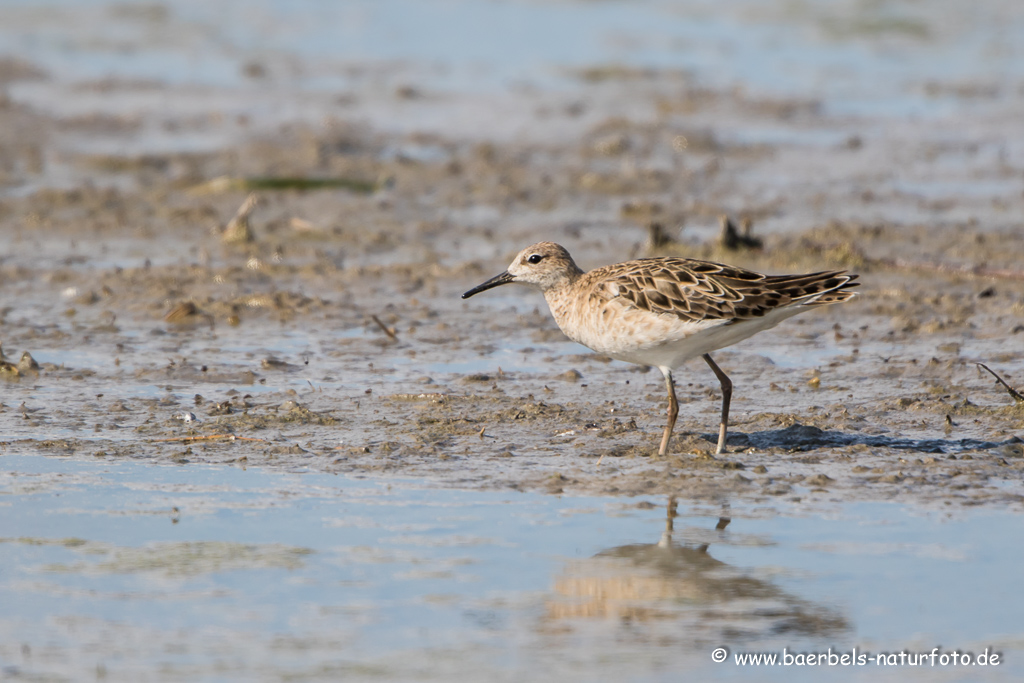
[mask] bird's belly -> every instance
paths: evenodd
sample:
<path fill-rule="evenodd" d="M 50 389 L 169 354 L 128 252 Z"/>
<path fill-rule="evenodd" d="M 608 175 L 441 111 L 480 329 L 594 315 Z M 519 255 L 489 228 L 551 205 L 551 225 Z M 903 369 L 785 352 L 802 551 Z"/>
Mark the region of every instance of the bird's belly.
<path fill-rule="evenodd" d="M 570 329 L 561 328 L 570 338 L 598 352 L 618 360 L 657 367 L 675 368 L 693 358 L 737 343 L 759 332 L 772 327 L 799 311 L 782 309 L 763 317 L 738 321 L 724 320 L 685 321 L 673 316 L 652 314 L 648 312 L 633 316 L 625 315 L 611 322 L 596 316 Z"/>
<path fill-rule="evenodd" d="M 721 321 L 707 322 L 684 321 L 674 316 L 666 316 L 633 310 L 612 310 L 611 314 L 603 314 L 599 309 L 590 315 L 578 317 L 572 324 L 564 324 L 565 320 L 556 320 L 563 331 L 569 338 L 611 358 L 646 365 L 664 365 L 667 361 L 683 355 L 678 364 L 705 351 L 699 351 L 701 333 L 710 327 L 719 325 Z"/>

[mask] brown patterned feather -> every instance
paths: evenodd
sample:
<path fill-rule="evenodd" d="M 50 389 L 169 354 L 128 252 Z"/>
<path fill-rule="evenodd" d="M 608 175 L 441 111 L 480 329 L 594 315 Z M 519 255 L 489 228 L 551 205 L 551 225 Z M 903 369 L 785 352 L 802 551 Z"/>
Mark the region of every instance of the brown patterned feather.
<path fill-rule="evenodd" d="M 843 271 L 825 271 L 809 274 L 768 276 L 744 269 L 706 261 L 669 257 L 641 259 L 595 269 L 581 276 L 595 285 L 594 291 L 601 291 L 608 300 L 618 297 L 627 300 L 638 309 L 661 314 L 670 314 L 687 321 L 721 320 L 744 320 L 763 316 L 769 311 L 799 302 L 809 305 L 836 303 L 847 300 L 853 296 L 849 289 L 858 285 L 857 276 Z"/>

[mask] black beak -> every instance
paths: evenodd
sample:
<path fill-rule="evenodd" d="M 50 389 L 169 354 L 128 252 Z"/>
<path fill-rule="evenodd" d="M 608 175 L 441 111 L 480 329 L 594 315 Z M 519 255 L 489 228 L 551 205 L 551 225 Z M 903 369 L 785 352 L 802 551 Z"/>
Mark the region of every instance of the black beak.
<path fill-rule="evenodd" d="M 461 298 L 466 299 L 478 293 L 501 285 L 509 283 L 514 281 L 514 276 L 506 271 L 492 278 L 463 294 Z"/>

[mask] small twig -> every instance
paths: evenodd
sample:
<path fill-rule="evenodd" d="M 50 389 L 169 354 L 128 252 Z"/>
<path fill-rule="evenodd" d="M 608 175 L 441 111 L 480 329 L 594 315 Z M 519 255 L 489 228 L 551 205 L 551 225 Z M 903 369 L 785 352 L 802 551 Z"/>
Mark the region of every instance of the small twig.
<path fill-rule="evenodd" d="M 388 337 L 395 341 L 398 341 L 396 333 L 392 329 L 388 327 L 375 315 L 371 314 L 371 318 L 381 329 Z"/>
<path fill-rule="evenodd" d="M 982 265 L 970 266 L 958 266 L 937 262 L 919 261 L 909 261 L 902 259 L 892 259 L 882 258 L 872 260 L 875 264 L 896 269 L 915 270 L 922 270 L 945 273 L 999 279 L 1024 280 L 1024 271 L 1004 269 L 993 269 Z"/>
<path fill-rule="evenodd" d="M 244 441 L 267 442 L 267 440 L 253 437 L 248 437 L 238 436 L 231 434 L 215 434 L 213 435 L 194 436 L 182 437 L 173 437 L 169 438 L 155 439 L 154 442 L 186 442 L 210 440 L 225 439 L 233 441 L 237 440 Z"/>
<path fill-rule="evenodd" d="M 251 192 L 240 206 L 235 215 L 229 222 L 222 232 L 221 239 L 227 243 L 238 243 L 253 242 L 254 236 L 248 219 L 259 203 L 259 195 L 255 192 Z"/>
<path fill-rule="evenodd" d="M 735 225 L 726 214 L 721 214 L 719 218 L 721 233 L 719 242 L 722 248 L 731 251 L 742 249 L 762 249 L 764 240 L 753 236 L 752 231 L 753 224 L 748 217 L 741 222 L 742 232 L 738 230 Z"/>
<path fill-rule="evenodd" d="M 486 426 L 483 426 L 477 434 L 480 440 L 489 439 L 498 439 L 499 437 L 486 433 Z"/>
<path fill-rule="evenodd" d="M 986 365 L 980 362 L 975 364 L 984 369 L 992 375 L 997 381 L 1000 384 L 1004 387 L 1015 401 L 1019 403 L 1024 403 L 1024 395 L 1023 395 L 1009 385 L 1004 381 L 1002 377 L 992 370 Z"/>

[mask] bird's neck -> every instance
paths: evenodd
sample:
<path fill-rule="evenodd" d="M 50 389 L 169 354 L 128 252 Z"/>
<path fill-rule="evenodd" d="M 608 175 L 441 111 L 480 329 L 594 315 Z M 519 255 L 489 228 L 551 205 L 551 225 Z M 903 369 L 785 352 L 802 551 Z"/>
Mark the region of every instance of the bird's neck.
<path fill-rule="evenodd" d="M 560 278 L 559 281 L 544 289 L 543 293 L 553 317 L 561 329 L 565 331 L 574 313 L 574 302 L 578 297 L 574 287 L 583 274 L 581 270 L 573 264 L 573 268 L 568 272 L 564 278 Z"/>

